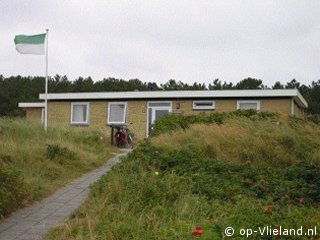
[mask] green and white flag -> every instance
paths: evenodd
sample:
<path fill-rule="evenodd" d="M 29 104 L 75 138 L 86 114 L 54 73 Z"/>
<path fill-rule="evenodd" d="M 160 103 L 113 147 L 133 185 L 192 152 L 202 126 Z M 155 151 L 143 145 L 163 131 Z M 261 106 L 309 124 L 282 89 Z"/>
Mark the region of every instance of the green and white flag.
<path fill-rule="evenodd" d="M 24 54 L 29 54 L 44 55 L 45 53 L 45 42 L 46 34 L 44 33 L 45 34 L 31 35 L 33 36 L 21 35 L 16 35 L 14 39 L 15 45 L 16 45 L 16 49 L 19 53 Z"/>

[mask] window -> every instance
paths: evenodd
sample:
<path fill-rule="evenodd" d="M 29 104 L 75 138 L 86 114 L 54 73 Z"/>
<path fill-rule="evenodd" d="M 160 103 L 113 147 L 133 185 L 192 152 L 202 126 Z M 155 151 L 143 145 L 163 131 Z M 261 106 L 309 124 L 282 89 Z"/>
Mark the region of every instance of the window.
<path fill-rule="evenodd" d="M 167 101 L 151 101 L 149 102 L 148 103 L 148 107 L 167 107 L 171 108 L 171 102 Z"/>
<path fill-rule="evenodd" d="M 197 101 L 193 101 L 193 109 L 199 109 L 206 110 L 215 109 L 215 102 L 211 100 L 199 100 Z"/>
<path fill-rule="evenodd" d="M 88 124 L 89 114 L 89 103 L 87 102 L 74 102 L 72 103 L 71 104 L 71 124 Z"/>
<path fill-rule="evenodd" d="M 108 124 L 125 124 L 126 120 L 126 115 L 127 103 L 125 102 L 109 102 L 108 107 Z"/>
<path fill-rule="evenodd" d="M 237 101 L 237 109 L 244 110 L 252 109 L 256 110 L 260 110 L 260 101 L 256 100 L 240 100 L 242 101 Z"/>
<path fill-rule="evenodd" d="M 41 108 L 41 123 L 43 124 L 45 120 L 45 108 Z"/>

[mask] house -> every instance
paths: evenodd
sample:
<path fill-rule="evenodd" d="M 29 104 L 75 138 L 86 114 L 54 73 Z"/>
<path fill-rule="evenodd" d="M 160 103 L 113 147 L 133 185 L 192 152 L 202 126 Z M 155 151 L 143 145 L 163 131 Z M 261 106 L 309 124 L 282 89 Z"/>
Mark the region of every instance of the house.
<path fill-rule="evenodd" d="M 304 114 L 305 110 L 308 106 L 306 101 L 297 89 L 283 89 L 279 90 L 218 90 L 210 91 L 206 90 L 198 91 L 165 91 L 101 92 L 73 93 L 51 93 L 47 95 L 48 103 L 48 125 L 77 126 L 88 127 L 98 129 L 102 131 L 106 134 L 110 134 L 110 125 L 117 125 L 130 124 L 129 128 L 135 135 L 136 139 L 142 139 L 148 136 L 151 130 L 151 126 L 156 119 L 169 112 L 176 114 L 197 114 L 201 112 L 221 112 L 234 111 L 238 109 L 255 109 L 259 111 L 271 111 L 283 114 L 300 116 Z M 44 118 L 44 102 L 36 103 L 19 103 L 19 107 L 24 108 L 26 113 L 26 119 L 30 121 L 43 122 Z M 46 95 L 40 94 L 40 100 L 44 100 Z"/>

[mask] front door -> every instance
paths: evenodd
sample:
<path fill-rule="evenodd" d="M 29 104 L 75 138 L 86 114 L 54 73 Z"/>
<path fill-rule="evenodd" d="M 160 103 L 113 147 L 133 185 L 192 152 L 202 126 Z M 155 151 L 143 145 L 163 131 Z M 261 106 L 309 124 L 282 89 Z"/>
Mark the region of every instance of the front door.
<path fill-rule="evenodd" d="M 158 119 L 164 115 L 170 112 L 171 112 L 171 102 L 167 101 L 151 101 L 153 102 L 148 102 L 148 127 L 147 125 L 148 135 L 149 135 L 152 130 L 153 126 L 153 123 Z"/>

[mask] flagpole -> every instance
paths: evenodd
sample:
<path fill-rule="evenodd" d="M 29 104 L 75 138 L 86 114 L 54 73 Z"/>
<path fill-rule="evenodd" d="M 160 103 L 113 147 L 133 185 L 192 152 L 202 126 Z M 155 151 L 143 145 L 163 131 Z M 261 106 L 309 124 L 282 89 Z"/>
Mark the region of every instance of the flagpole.
<path fill-rule="evenodd" d="M 44 126 L 44 130 L 47 131 L 48 121 L 48 104 L 47 100 L 48 90 L 48 35 L 49 29 L 46 29 L 46 51 L 45 56 L 46 60 L 46 64 L 45 81 L 45 113 Z"/>

